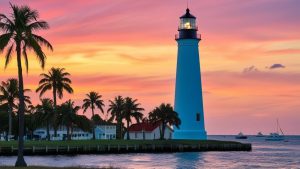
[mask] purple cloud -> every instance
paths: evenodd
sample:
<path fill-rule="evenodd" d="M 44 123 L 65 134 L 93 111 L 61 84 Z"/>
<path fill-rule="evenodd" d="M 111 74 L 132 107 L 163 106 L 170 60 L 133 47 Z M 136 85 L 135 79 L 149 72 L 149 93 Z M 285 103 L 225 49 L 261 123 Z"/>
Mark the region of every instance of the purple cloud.
<path fill-rule="evenodd" d="M 276 69 L 281 68 L 285 68 L 285 66 L 281 64 L 274 64 L 270 66 L 269 69 Z"/>

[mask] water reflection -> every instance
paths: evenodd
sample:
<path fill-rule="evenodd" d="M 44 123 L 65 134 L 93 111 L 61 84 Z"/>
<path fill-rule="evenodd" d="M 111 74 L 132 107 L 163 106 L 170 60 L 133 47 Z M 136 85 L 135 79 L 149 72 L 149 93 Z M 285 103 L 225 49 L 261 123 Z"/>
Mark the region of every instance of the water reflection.
<path fill-rule="evenodd" d="M 201 166 L 204 167 L 205 155 L 205 153 L 200 153 L 194 152 L 196 153 L 174 153 L 174 157 L 176 161 L 176 167 L 174 168 L 181 169 L 186 168 L 195 169 L 201 167 Z"/>
<path fill-rule="evenodd" d="M 69 166 L 98 167 L 107 167 L 109 166 L 132 169 L 172 169 L 176 168 L 179 169 L 214 168 L 296 168 L 300 166 L 300 161 L 298 160 L 300 156 L 300 137 L 289 137 L 289 142 L 267 142 L 260 138 L 250 137 L 247 141 L 253 144 L 253 152 L 205 152 L 183 153 L 178 153 L 144 154 L 140 153 L 132 154 L 89 155 L 67 156 L 26 156 L 25 159 L 29 165 L 50 166 L 64 167 Z M 1 156 L 0 159 L 0 166 L 7 165 L 14 165 L 16 157 Z M 224 139 L 223 135 L 220 139 Z M 230 136 L 226 136 L 227 140 Z M 230 138 L 234 140 L 234 137 Z"/>

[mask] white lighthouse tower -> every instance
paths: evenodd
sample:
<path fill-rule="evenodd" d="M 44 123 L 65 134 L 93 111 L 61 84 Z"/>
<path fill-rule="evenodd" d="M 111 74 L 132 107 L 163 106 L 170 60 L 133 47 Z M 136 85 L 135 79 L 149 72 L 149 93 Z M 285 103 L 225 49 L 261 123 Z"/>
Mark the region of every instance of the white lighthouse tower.
<path fill-rule="evenodd" d="M 176 77 L 175 98 L 175 110 L 179 115 L 180 120 L 181 118 L 181 124 L 179 128 L 174 127 L 174 132 L 173 139 L 189 139 L 204 140 L 208 137 L 205 130 L 204 119 L 202 88 L 199 57 L 199 52 L 198 45 L 201 38 L 200 34 L 197 34 L 198 29 L 196 23 L 196 17 L 190 14 L 189 9 L 186 9 L 186 14 L 180 17 L 180 24 L 178 29 L 179 33 L 176 37 L 176 40 L 178 44 L 177 65 Z"/>

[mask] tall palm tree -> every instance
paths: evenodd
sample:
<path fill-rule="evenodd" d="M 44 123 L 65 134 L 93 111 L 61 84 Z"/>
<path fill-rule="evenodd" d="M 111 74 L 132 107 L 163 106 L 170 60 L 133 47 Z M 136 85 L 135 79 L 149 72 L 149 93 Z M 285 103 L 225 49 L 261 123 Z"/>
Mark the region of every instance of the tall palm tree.
<path fill-rule="evenodd" d="M 123 138 L 122 129 L 123 124 L 122 123 L 122 113 L 124 110 L 124 100 L 122 96 L 118 96 L 114 98 L 114 101 L 109 100 L 110 104 L 108 109 L 107 112 L 111 114 L 111 118 L 109 120 L 111 123 L 114 119 L 117 123 L 117 137 L 118 139 L 122 139 Z"/>
<path fill-rule="evenodd" d="M 43 98 L 45 99 L 41 99 L 41 104 L 37 105 L 36 108 L 36 113 L 35 118 L 39 120 L 37 121 L 41 121 L 47 123 L 45 124 L 46 128 L 47 136 L 47 140 L 50 141 L 50 127 L 53 126 L 54 118 L 55 118 L 54 113 L 54 109 L 53 102 L 52 100 L 48 98 Z"/>
<path fill-rule="evenodd" d="M 67 71 L 66 73 L 64 68 L 51 68 L 48 72 L 48 74 L 43 73 L 39 75 L 43 78 L 39 81 L 39 86 L 36 90 L 36 92 L 40 92 L 40 97 L 43 96 L 44 93 L 49 90 L 52 90 L 54 105 L 54 112 L 56 117 L 57 115 L 56 111 L 57 103 L 57 96 L 58 94 L 58 98 L 62 99 L 64 90 L 68 92 L 69 93 L 73 93 L 73 90 L 71 86 L 71 80 L 67 77 L 71 75 Z M 55 121 L 54 130 L 54 134 L 56 137 L 57 133 L 58 123 L 56 122 Z"/>
<path fill-rule="evenodd" d="M 137 99 L 133 100 L 132 98 L 128 97 L 126 97 L 124 101 L 124 110 L 122 114 L 122 117 L 126 120 L 127 128 L 127 140 L 131 139 L 130 138 L 129 133 L 129 125 L 132 121 L 131 120 L 132 117 L 139 123 L 142 118 L 143 118 L 143 114 L 140 112 L 145 110 L 144 109 L 140 107 L 140 103 L 135 103 L 138 101 Z"/>
<path fill-rule="evenodd" d="M 18 6 L 10 4 L 13 12 L 10 14 L 11 18 L 10 18 L 3 14 L 0 14 L 0 30 L 5 33 L 0 35 L 0 53 L 7 49 L 6 56 L 5 68 L 11 62 L 12 56 L 13 51 L 16 51 L 17 57 L 18 74 L 19 86 L 19 102 L 20 106 L 19 115 L 19 122 L 18 157 L 15 166 L 27 166 L 23 156 L 24 144 L 23 135 L 24 137 L 24 89 L 22 67 L 21 56 L 23 55 L 27 72 L 28 70 L 28 63 L 27 50 L 29 49 L 33 51 L 36 55 L 40 63 L 42 68 L 44 68 L 46 56 L 42 49 L 41 45 L 45 46 L 52 50 L 53 50 L 52 46 L 47 40 L 42 37 L 33 33 L 35 31 L 43 29 L 48 29 L 49 27 L 48 23 L 44 21 L 39 21 L 39 16 L 38 11 L 30 9 L 28 6 Z"/>
<path fill-rule="evenodd" d="M 3 94 L 0 94 L 0 102 L 7 104 L 8 110 L 8 115 L 9 119 L 8 120 L 9 124 L 8 131 L 7 135 L 6 140 L 8 140 L 8 138 L 12 133 L 12 117 L 13 111 L 14 109 L 18 109 L 19 106 L 18 105 L 15 101 L 19 98 L 18 81 L 17 79 L 9 79 L 5 82 L 3 81 L 0 86 L 0 92 Z M 24 96 L 24 101 L 28 103 L 31 103 L 30 98 L 29 96 Z M 24 92 L 31 91 L 28 89 L 24 89 Z"/>
<path fill-rule="evenodd" d="M 174 111 L 172 106 L 169 104 L 162 103 L 159 107 L 157 107 L 152 111 L 149 114 L 149 119 L 151 123 L 161 123 L 160 132 L 160 139 L 164 139 L 165 131 L 167 125 L 175 125 L 178 129 L 181 122 L 181 121 L 178 116 L 178 113 Z"/>
<path fill-rule="evenodd" d="M 74 101 L 70 100 L 68 100 L 68 101 L 62 104 L 60 108 L 61 114 L 62 123 L 66 125 L 67 131 L 67 140 L 71 140 L 71 133 L 73 129 L 73 124 L 75 124 L 77 123 L 76 119 L 77 113 L 80 109 L 80 106 L 75 106 L 75 105 Z"/>
<path fill-rule="evenodd" d="M 91 92 L 87 94 L 86 93 L 86 98 L 82 101 L 84 102 L 82 106 L 83 110 L 84 110 L 83 113 L 85 113 L 88 108 L 91 108 L 92 112 L 92 116 L 93 118 L 95 114 L 94 113 L 95 108 L 97 108 L 103 113 L 104 113 L 103 109 L 104 105 L 104 101 L 101 99 L 102 95 L 100 95 L 96 92 L 93 91 Z M 95 139 L 95 125 L 93 121 L 93 139 Z"/>

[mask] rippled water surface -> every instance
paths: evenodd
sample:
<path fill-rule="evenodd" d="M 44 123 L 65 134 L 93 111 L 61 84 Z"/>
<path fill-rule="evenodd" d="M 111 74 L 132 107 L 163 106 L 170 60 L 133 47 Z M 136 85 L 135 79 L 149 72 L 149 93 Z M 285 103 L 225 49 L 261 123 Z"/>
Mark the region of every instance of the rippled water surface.
<path fill-rule="evenodd" d="M 88 155 L 66 156 L 26 156 L 25 159 L 29 165 L 54 166 L 74 166 L 97 167 L 105 167 L 110 166 L 124 168 L 142 169 L 151 168 L 163 169 L 174 168 L 192 169 L 195 168 L 300 168 L 300 136 L 292 136 L 286 137 L 289 142 L 278 141 L 280 142 L 268 142 L 262 137 L 253 137 L 248 138 L 247 140 L 238 140 L 243 142 L 252 143 L 253 148 L 252 152 L 204 152 L 182 153 L 145 154 L 140 153 L 136 154 L 103 155 Z M 0 157 L 0 165 L 13 165 L 17 157 Z M 235 140 L 233 136 L 209 136 L 209 139 L 222 140 Z"/>

